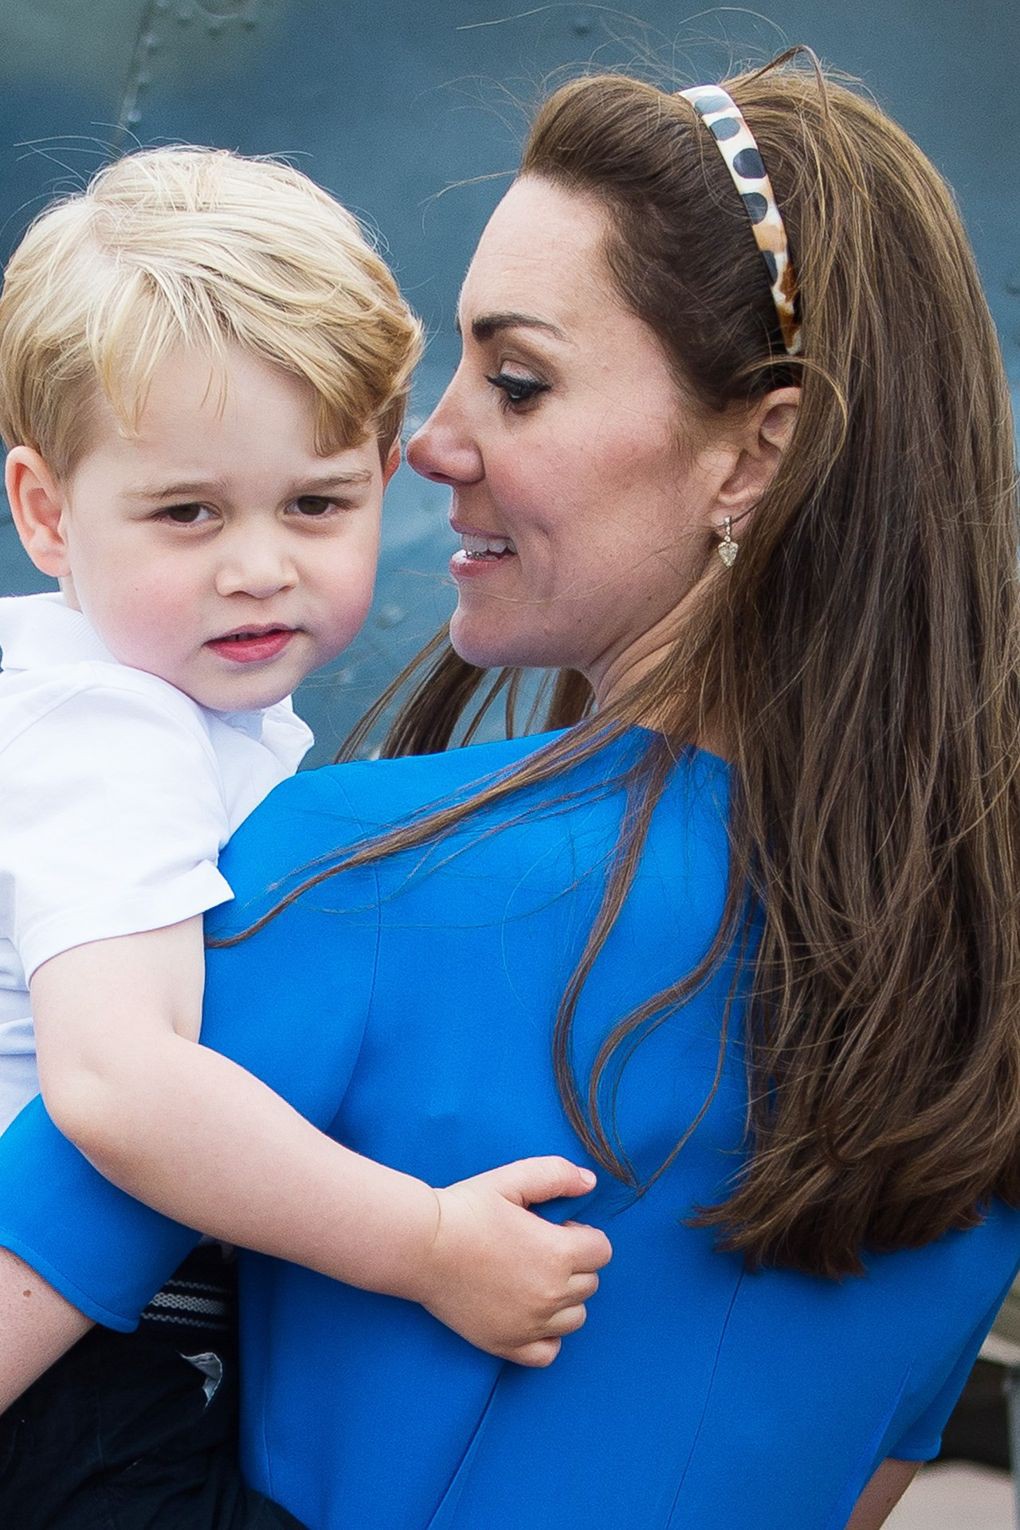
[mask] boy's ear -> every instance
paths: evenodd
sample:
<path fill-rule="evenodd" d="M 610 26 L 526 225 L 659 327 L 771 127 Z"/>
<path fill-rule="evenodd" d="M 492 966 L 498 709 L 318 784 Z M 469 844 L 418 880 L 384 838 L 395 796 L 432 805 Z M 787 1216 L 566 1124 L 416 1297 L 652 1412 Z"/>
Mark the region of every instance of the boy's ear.
<path fill-rule="evenodd" d="M 393 442 L 383 466 L 383 487 L 387 485 L 399 466 L 401 459 L 401 449 L 399 441 Z"/>
<path fill-rule="evenodd" d="M 64 529 L 65 498 L 55 477 L 38 451 L 25 446 L 14 446 L 6 456 L 5 487 L 13 518 L 21 542 L 35 566 L 50 577 L 61 578 L 68 576 L 70 569 Z"/>

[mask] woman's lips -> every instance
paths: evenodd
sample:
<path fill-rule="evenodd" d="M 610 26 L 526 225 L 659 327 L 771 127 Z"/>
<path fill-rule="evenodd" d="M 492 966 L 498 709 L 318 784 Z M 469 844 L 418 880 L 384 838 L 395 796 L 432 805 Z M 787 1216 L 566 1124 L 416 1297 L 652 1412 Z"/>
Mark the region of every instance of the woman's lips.
<path fill-rule="evenodd" d="M 453 528 L 461 537 L 462 547 L 452 556 L 449 569 L 455 578 L 474 577 L 485 574 L 499 565 L 516 559 L 516 549 L 511 539 L 495 533 L 480 531 L 452 522 Z"/>
<path fill-rule="evenodd" d="M 247 664 L 267 661 L 276 657 L 284 650 L 295 635 L 295 629 L 276 627 L 260 631 L 253 629 L 241 630 L 210 641 L 205 645 L 219 656 L 236 664 Z"/>
<path fill-rule="evenodd" d="M 486 554 L 470 553 L 461 548 L 451 558 L 449 568 L 452 575 L 457 579 L 474 578 L 488 576 L 501 567 L 516 562 L 516 553 L 510 551 L 500 554 Z"/>

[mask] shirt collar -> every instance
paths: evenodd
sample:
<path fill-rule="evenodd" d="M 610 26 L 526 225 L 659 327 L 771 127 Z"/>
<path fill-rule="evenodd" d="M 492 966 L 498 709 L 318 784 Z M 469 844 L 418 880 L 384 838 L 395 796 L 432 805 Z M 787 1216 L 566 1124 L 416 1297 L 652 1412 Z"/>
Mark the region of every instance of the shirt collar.
<path fill-rule="evenodd" d="M 214 715 L 231 728 L 258 741 L 262 741 L 266 713 L 266 709 L 259 710 L 235 711 L 215 711 Z"/>
<path fill-rule="evenodd" d="M 92 660 L 117 663 L 83 613 L 70 607 L 60 591 L 25 596 L 0 597 L 0 645 L 4 671 L 19 671 Z"/>
<path fill-rule="evenodd" d="M 108 650 L 84 614 L 69 606 L 61 592 L 46 592 L 32 595 L 0 597 L 0 644 L 3 671 L 12 672 L 91 661 L 98 661 L 117 665 L 121 662 Z M 256 740 L 262 740 L 267 709 L 214 713 L 230 727 Z M 269 710 L 273 715 L 299 724 L 288 698 Z"/>

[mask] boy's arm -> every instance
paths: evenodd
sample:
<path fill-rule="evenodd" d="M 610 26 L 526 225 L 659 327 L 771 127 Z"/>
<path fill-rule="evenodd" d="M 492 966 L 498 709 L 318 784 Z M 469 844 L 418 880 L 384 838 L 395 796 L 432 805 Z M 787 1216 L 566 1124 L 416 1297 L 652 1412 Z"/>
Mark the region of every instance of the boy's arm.
<path fill-rule="evenodd" d="M 0 1414 L 30 1385 L 91 1327 L 90 1320 L 65 1300 L 29 1266 L 5 1249 L 0 1249 Z"/>
<path fill-rule="evenodd" d="M 43 1096 L 56 1123 L 108 1178 L 155 1209 L 217 1237 L 300 1263 L 348 1283 L 417 1301 L 481 1348 L 525 1364 L 546 1364 L 555 1356 L 561 1336 L 579 1327 L 609 1250 L 605 1236 L 592 1228 L 552 1226 L 524 1210 L 530 1203 L 589 1191 L 593 1178 L 562 1159 L 530 1159 L 441 1191 L 351 1152 L 315 1128 L 271 1089 L 226 1057 L 194 1042 L 200 1016 L 203 967 L 201 920 L 192 919 L 170 928 L 81 945 L 39 967 L 31 983 Z"/>

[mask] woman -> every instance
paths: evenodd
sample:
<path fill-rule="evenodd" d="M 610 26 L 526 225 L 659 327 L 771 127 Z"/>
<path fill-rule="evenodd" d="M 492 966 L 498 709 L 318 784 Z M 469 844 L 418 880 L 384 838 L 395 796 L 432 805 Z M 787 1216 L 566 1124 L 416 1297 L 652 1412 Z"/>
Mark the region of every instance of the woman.
<path fill-rule="evenodd" d="M 588 1323 L 547 1373 L 525 1372 L 470 1350 L 418 1310 L 252 1256 L 244 1269 L 247 1475 L 314 1529 L 580 1526 L 875 1530 L 937 1437 L 1020 1257 L 1018 853 L 1017 519 L 1008 408 L 993 330 L 947 189 L 906 136 L 860 97 L 794 70 L 768 69 L 713 88 L 671 96 L 625 78 L 583 79 L 555 93 L 537 117 L 518 178 L 486 229 L 462 293 L 463 362 L 409 454 L 417 470 L 452 486 L 458 604 L 450 638 L 393 732 L 392 753 L 445 748 L 490 665 L 558 669 L 549 737 L 312 773 L 279 790 L 236 837 L 227 856 L 238 901 L 212 925 L 205 1034 L 347 1144 L 439 1183 L 523 1153 L 588 1150 L 603 1179 L 579 1215 L 608 1227 L 616 1251 Z M 0 1238 L 91 1316 L 123 1328 L 179 1258 L 190 1236 L 101 1184 L 32 1108 L 0 1142 Z M 35 1308 L 40 1364 L 79 1320 L 9 1262 L 2 1300 Z M 31 1165 L 30 1205 L 9 1187 Z"/>

